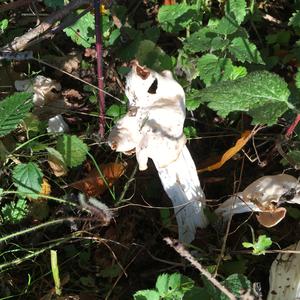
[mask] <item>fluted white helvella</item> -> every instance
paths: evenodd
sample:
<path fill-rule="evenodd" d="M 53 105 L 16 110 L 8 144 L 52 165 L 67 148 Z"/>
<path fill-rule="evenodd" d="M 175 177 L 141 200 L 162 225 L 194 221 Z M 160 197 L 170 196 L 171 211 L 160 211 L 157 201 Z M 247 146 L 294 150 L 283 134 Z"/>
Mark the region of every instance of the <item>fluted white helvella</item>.
<path fill-rule="evenodd" d="M 108 143 L 112 149 L 127 154 L 135 152 L 140 170 L 146 170 L 149 158 L 153 160 L 165 191 L 172 201 L 178 225 L 179 240 L 189 244 L 195 237 L 197 227 L 203 228 L 208 224 L 203 211 L 205 204 L 205 197 L 201 187 L 194 162 L 186 145 L 186 140 L 183 130 L 185 118 L 185 94 L 183 88 L 173 77 L 170 71 L 159 73 L 145 67 L 140 66 L 138 62 L 133 61 L 131 70 L 126 78 L 126 95 L 129 101 L 129 108 L 127 114 L 117 122 L 111 131 L 108 139 Z"/>

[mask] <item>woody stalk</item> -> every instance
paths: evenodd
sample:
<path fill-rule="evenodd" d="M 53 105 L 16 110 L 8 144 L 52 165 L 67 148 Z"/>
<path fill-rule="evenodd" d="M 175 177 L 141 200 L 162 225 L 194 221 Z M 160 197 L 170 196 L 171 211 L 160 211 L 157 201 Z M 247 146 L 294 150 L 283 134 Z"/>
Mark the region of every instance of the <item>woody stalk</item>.
<path fill-rule="evenodd" d="M 203 228 L 208 224 L 203 211 L 205 204 L 205 197 L 199 181 L 194 162 L 186 145 L 186 138 L 183 132 L 183 128 L 185 117 L 185 96 L 184 91 L 180 84 L 175 81 L 170 71 L 164 71 L 160 73 L 139 65 L 138 61 L 133 61 L 131 70 L 127 76 L 125 93 L 129 100 L 129 108 L 127 114 L 117 122 L 109 134 L 108 143 L 113 150 L 127 154 L 135 153 L 140 171 L 147 170 L 149 157 L 153 161 L 165 191 L 172 201 L 178 225 L 179 240 L 189 244 L 195 237 L 197 227 Z"/>

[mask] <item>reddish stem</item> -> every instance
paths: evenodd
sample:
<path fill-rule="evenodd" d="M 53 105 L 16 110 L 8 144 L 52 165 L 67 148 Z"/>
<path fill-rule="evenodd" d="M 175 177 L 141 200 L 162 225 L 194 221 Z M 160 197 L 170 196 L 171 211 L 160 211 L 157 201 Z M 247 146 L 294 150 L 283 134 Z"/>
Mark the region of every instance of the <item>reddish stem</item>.
<path fill-rule="evenodd" d="M 103 49 L 102 34 L 102 19 L 100 11 L 101 4 L 101 0 L 94 0 L 95 18 L 95 27 L 96 41 L 97 63 L 98 90 L 99 110 L 99 134 L 102 139 L 104 137 L 105 129 L 105 96 L 103 91 L 104 87 L 103 79 L 102 58 Z"/>
<path fill-rule="evenodd" d="M 286 135 L 285 135 L 287 138 L 291 136 L 293 133 L 296 127 L 300 121 L 300 114 L 297 114 L 297 115 L 294 121 L 287 130 L 286 133 Z"/>

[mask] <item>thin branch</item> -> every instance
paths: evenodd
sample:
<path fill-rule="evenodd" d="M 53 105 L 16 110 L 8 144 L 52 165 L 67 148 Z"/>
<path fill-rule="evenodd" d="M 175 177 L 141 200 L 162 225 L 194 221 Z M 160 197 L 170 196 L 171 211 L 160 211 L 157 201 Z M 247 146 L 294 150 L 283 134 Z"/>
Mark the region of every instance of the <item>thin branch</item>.
<path fill-rule="evenodd" d="M 95 18 L 95 27 L 96 41 L 97 63 L 98 90 L 99 110 L 99 134 L 102 139 L 104 137 L 105 129 L 105 97 L 103 91 L 104 87 L 103 78 L 102 57 L 103 53 L 102 28 L 102 16 L 100 12 L 101 4 L 101 0 L 94 0 Z"/>
<path fill-rule="evenodd" d="M 48 16 L 40 25 L 29 31 L 23 35 L 14 39 L 13 41 L 1 48 L 1 51 L 22 51 L 27 47 L 29 42 L 43 34 L 51 28 L 56 22 L 61 20 L 69 14 L 73 10 L 78 8 L 83 5 L 89 4 L 91 0 L 74 0 L 64 7 Z"/>
<path fill-rule="evenodd" d="M 181 256 L 189 261 L 195 268 L 199 270 L 201 274 L 205 276 L 211 283 L 223 293 L 231 300 L 235 300 L 237 299 L 234 294 L 231 293 L 226 287 L 222 285 L 205 269 L 202 266 L 185 248 L 182 244 L 175 240 L 173 240 L 168 237 L 164 238 L 165 242 L 171 247 Z"/>

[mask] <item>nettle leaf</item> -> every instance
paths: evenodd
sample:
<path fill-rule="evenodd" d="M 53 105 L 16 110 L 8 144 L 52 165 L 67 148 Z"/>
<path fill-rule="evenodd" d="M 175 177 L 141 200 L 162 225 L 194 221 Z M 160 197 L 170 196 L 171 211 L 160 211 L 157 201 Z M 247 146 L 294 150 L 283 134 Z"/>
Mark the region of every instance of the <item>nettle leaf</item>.
<path fill-rule="evenodd" d="M 161 26 L 164 30 L 168 32 L 172 32 L 176 33 L 182 30 L 192 22 L 194 17 L 200 17 L 197 14 L 196 7 L 192 5 L 188 5 L 183 3 L 179 4 L 171 5 L 164 5 L 160 7 L 158 14 L 158 20 Z"/>
<path fill-rule="evenodd" d="M 33 106 L 32 97 L 31 93 L 22 92 L 20 93 L 16 93 L 6 98 L 0 102 L 0 137 L 6 135 L 16 128 L 17 126 L 23 119 L 32 107 Z"/>
<path fill-rule="evenodd" d="M 235 19 L 239 25 L 242 23 L 246 15 L 246 1 L 244 0 L 227 0 L 226 2 L 225 9 L 225 13 L 226 15 L 230 15 L 233 14 L 235 18 Z"/>
<path fill-rule="evenodd" d="M 216 33 L 211 31 L 210 27 L 205 27 L 193 33 L 185 40 L 184 45 L 184 50 L 193 53 L 202 52 L 210 50 L 212 42 L 213 39 L 217 37 Z"/>
<path fill-rule="evenodd" d="M 298 29 L 300 28 L 300 11 L 298 10 L 295 12 L 294 12 L 292 16 L 289 20 L 289 21 L 288 25 Z"/>
<path fill-rule="evenodd" d="M 200 78 L 203 80 L 207 87 L 214 83 L 222 81 L 228 80 L 233 69 L 233 65 L 231 60 L 227 58 L 220 58 L 213 54 L 206 54 L 199 59 L 197 65 Z"/>
<path fill-rule="evenodd" d="M 58 138 L 57 145 L 57 149 L 61 154 L 64 160 L 64 161 L 68 167 L 75 167 L 80 165 L 86 158 L 86 157 L 88 150 L 88 146 L 78 137 L 74 135 L 68 135 L 64 134 Z"/>
<path fill-rule="evenodd" d="M 233 13 L 226 15 L 218 21 L 218 25 L 215 27 L 214 32 L 221 34 L 226 35 L 226 36 L 234 33 L 239 29 L 239 24 L 236 20 L 233 14 Z"/>
<path fill-rule="evenodd" d="M 12 201 L 4 205 L 1 209 L 1 211 L 4 222 L 9 223 L 18 223 L 28 215 L 29 211 L 28 207 L 27 202 L 25 199 L 21 198 L 16 201 L 18 202 Z"/>
<path fill-rule="evenodd" d="M 200 104 L 204 104 L 205 102 L 199 95 L 200 90 L 191 89 L 186 95 L 186 109 L 189 111 L 193 111 L 197 109 L 200 105 Z"/>
<path fill-rule="evenodd" d="M 276 123 L 278 118 L 288 109 L 288 98 L 290 93 L 286 82 L 276 74 L 265 71 L 251 73 L 243 78 L 232 81 L 221 82 L 193 93 L 194 100 L 198 95 L 199 103 L 208 102 L 208 106 L 217 112 L 220 116 L 225 117 L 231 112 L 236 111 L 242 111 L 246 112 L 253 117 L 253 124 L 264 124 L 271 125 Z"/>
<path fill-rule="evenodd" d="M 64 31 L 68 37 L 70 37 L 73 42 L 86 48 L 91 47 L 92 44 L 95 43 L 95 30 L 94 17 L 91 13 L 87 13 L 83 16 L 76 22 L 71 26 L 68 27 L 64 29 Z"/>
<path fill-rule="evenodd" d="M 133 295 L 134 299 L 135 300 L 160 300 L 160 296 L 158 292 L 154 290 L 142 290 L 137 292 Z"/>
<path fill-rule="evenodd" d="M 12 177 L 14 185 L 17 187 L 17 191 L 21 193 L 28 194 L 29 194 L 30 197 L 35 199 L 39 197 L 38 193 L 39 194 L 42 188 L 42 184 L 43 174 L 41 170 L 36 163 L 30 162 L 28 163 L 24 163 L 16 165 L 12 173 Z M 36 193 L 38 195 L 31 195 L 32 193 Z"/>
<path fill-rule="evenodd" d="M 247 38 L 237 37 L 238 38 L 234 38 L 228 48 L 231 54 L 238 60 L 242 62 L 246 61 L 251 63 L 264 64 L 259 51 L 257 49 L 256 45 L 250 42 Z"/>

